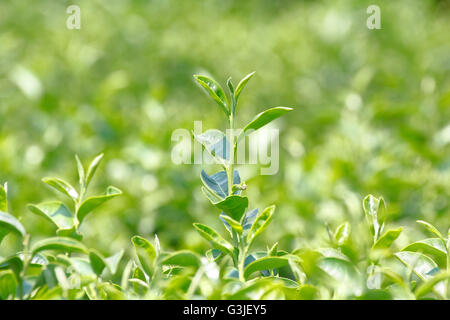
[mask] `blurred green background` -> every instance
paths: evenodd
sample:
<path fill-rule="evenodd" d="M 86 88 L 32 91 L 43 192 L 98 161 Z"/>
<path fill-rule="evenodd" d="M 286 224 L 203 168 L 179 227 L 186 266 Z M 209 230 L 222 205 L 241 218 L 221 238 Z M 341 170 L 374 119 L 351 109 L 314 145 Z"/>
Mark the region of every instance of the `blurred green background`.
<path fill-rule="evenodd" d="M 235 82 L 252 71 L 257 72 L 241 96 L 237 125 L 241 127 L 257 113 L 269 107 L 280 105 L 296 107 L 294 111 L 274 124 L 280 129 L 280 168 L 277 175 L 257 176 L 255 170 L 243 170 L 242 175 L 249 186 L 250 208 L 277 204 L 277 211 L 270 229 L 257 245 L 280 241 L 280 249 L 321 246 L 326 238 L 326 222 L 334 227 L 347 219 L 357 225 L 364 220 L 360 201 L 366 194 L 383 195 L 388 205 L 388 224 L 408 226 L 400 242 L 415 236 L 414 220 L 426 219 L 446 231 L 450 222 L 450 1 L 413 0 L 353 0 L 305 1 L 257 0 L 243 1 L 148 0 L 136 1 L 50 1 L 1 0 L 0 5 L 0 181 L 9 181 L 10 212 L 20 218 L 35 240 L 55 234 L 52 225 L 27 210 L 26 204 L 58 198 L 40 179 L 47 176 L 63 177 L 75 185 L 77 181 L 75 153 L 79 154 L 85 165 L 100 152 L 106 153 L 91 192 L 101 193 L 107 185 L 118 186 L 125 194 L 99 208 L 86 219 L 81 229 L 88 244 L 107 254 L 131 247 L 130 236 L 137 234 L 151 238 L 156 232 L 164 249 L 190 248 L 201 251 L 209 246 L 193 231 L 192 222 L 198 221 L 221 228 L 218 213 L 201 193 L 200 165 L 175 165 L 171 162 L 172 132 L 178 128 L 193 129 L 193 120 L 203 120 L 203 128 L 226 128 L 222 112 L 197 88 L 191 76 L 195 73 L 210 74 L 223 84 L 230 75 Z M 381 30 L 366 29 L 367 7 L 375 3 L 381 7 Z M 81 30 L 66 29 L 67 8 L 71 3 L 81 7 Z M 13 252 L 18 240 L 11 234 L 0 250 Z"/>

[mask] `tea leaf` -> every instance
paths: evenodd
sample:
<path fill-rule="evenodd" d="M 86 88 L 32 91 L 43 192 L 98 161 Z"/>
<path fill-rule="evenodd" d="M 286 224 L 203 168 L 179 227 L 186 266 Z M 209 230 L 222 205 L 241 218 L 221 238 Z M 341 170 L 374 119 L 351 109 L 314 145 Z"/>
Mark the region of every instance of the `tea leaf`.
<path fill-rule="evenodd" d="M 446 249 L 441 239 L 437 238 L 429 238 L 427 239 L 421 240 L 410 244 L 403 248 L 402 251 L 418 252 L 428 256 L 434 260 L 440 267 L 444 268 L 446 265 L 447 254 Z"/>
<path fill-rule="evenodd" d="M 113 255 L 104 259 L 105 262 L 108 269 L 109 269 L 110 273 L 114 275 L 117 271 L 119 263 L 123 256 L 124 252 L 124 250 L 120 250 L 120 251 Z"/>
<path fill-rule="evenodd" d="M 287 107 L 275 107 L 264 111 L 260 113 L 249 123 L 245 127 L 238 136 L 236 144 L 243 138 L 248 134 L 257 130 L 269 123 L 288 112 L 294 109 Z"/>
<path fill-rule="evenodd" d="M 228 105 L 226 96 L 222 88 L 219 83 L 218 83 L 213 79 L 206 76 L 196 75 L 194 75 L 194 77 L 197 81 L 205 90 L 208 95 L 217 103 L 227 116 L 229 116 L 230 112 L 228 108 Z"/>
<path fill-rule="evenodd" d="M 272 205 L 260 213 L 256 218 L 249 231 L 247 235 L 247 241 L 250 245 L 254 239 L 261 233 L 265 230 L 270 223 L 273 217 L 273 214 L 275 210 L 275 205 Z"/>
<path fill-rule="evenodd" d="M 392 244 L 398 237 L 401 233 L 402 232 L 402 228 L 401 227 L 397 229 L 391 229 L 386 232 L 373 244 L 372 248 L 375 249 L 385 249 L 389 248 Z"/>
<path fill-rule="evenodd" d="M 404 264 L 414 272 L 417 276 L 423 280 L 427 280 L 431 278 L 435 269 L 438 268 L 437 264 L 430 258 L 418 252 L 403 251 L 401 252 L 395 253 L 395 256 Z"/>
<path fill-rule="evenodd" d="M 86 215 L 99 206 L 105 202 L 113 198 L 122 194 L 121 190 L 115 187 L 111 186 L 109 186 L 106 191 L 104 195 L 95 196 L 87 198 L 81 205 L 78 209 L 76 215 L 77 218 L 80 223 L 82 222 Z"/>
<path fill-rule="evenodd" d="M 347 222 L 346 222 L 337 227 L 337 228 L 335 232 L 334 237 L 338 245 L 343 245 L 348 239 L 350 235 L 351 228 L 349 223 Z"/>
<path fill-rule="evenodd" d="M 103 152 L 96 157 L 94 159 L 91 163 L 88 169 L 86 176 L 86 182 L 85 187 L 87 188 L 95 173 L 104 155 Z"/>
<path fill-rule="evenodd" d="M 209 176 L 203 169 L 201 172 L 201 179 L 206 188 L 220 197 L 225 199 L 229 195 L 228 190 L 228 180 L 226 171 L 221 171 L 211 176 Z M 234 170 L 233 184 L 240 184 L 241 180 L 238 171 Z"/>
<path fill-rule="evenodd" d="M 237 102 L 240 95 L 242 91 L 246 85 L 248 81 L 252 78 L 255 73 L 254 71 L 243 78 L 238 84 L 234 93 L 234 95 L 236 102 Z"/>
<path fill-rule="evenodd" d="M 194 138 L 205 147 L 205 148 L 211 155 L 215 159 L 217 163 L 222 165 L 226 168 L 229 164 L 230 150 L 230 146 L 229 142 L 224 133 L 219 130 L 215 129 L 210 129 L 199 135 L 194 134 Z"/>
<path fill-rule="evenodd" d="M 232 254 L 233 248 L 231 244 L 229 243 L 213 229 L 205 225 L 198 223 L 194 223 L 193 225 L 203 238 L 204 238 L 210 242 L 213 246 L 215 248 L 222 251 L 227 253 Z"/>
<path fill-rule="evenodd" d="M 4 236 L 10 232 L 14 232 L 24 237 L 26 232 L 24 226 L 15 217 L 8 213 L 0 211 L 0 243 Z"/>
<path fill-rule="evenodd" d="M 15 296 L 17 287 L 17 281 L 13 272 L 9 270 L 7 271 L 1 271 L 0 274 L 0 300 L 12 299 Z"/>
<path fill-rule="evenodd" d="M 241 224 L 237 221 L 230 217 L 224 214 L 222 214 L 218 217 L 226 223 L 233 229 L 235 230 L 240 234 L 241 234 L 243 230 Z"/>
<path fill-rule="evenodd" d="M 73 201 L 77 201 L 78 197 L 78 193 L 70 184 L 63 180 L 58 178 L 43 178 L 42 181 L 68 197 Z"/>
<path fill-rule="evenodd" d="M 440 239 L 443 241 L 443 242 L 445 246 L 446 241 L 442 235 L 434 226 L 429 223 L 425 221 L 419 220 L 416 221 L 416 222 L 422 225 L 428 230 L 435 235 Z"/>
<path fill-rule="evenodd" d="M 244 276 L 246 279 L 253 273 L 257 271 L 277 269 L 289 265 L 289 259 L 286 257 L 274 257 L 270 256 L 268 257 L 264 257 L 259 259 L 252 262 L 247 265 L 244 271 Z"/>
<path fill-rule="evenodd" d="M 157 256 L 156 251 L 153 245 L 149 241 L 142 237 L 138 236 L 134 236 L 131 240 L 135 248 L 136 254 L 141 265 L 141 266 L 145 272 L 150 278 L 153 274 L 154 270 L 154 264 Z"/>
<path fill-rule="evenodd" d="M 167 265 L 176 265 L 184 267 L 194 267 L 198 268 L 200 265 L 200 259 L 197 254 L 187 250 L 181 250 L 183 251 L 178 251 L 171 254 L 164 258 L 161 262 L 162 264 Z"/>
<path fill-rule="evenodd" d="M 75 239 L 63 237 L 54 237 L 50 238 L 46 238 L 35 243 L 32 247 L 32 254 L 34 255 L 39 252 L 49 250 L 61 251 L 70 253 L 71 252 L 77 252 L 88 253 L 88 251 L 84 245 Z"/>
<path fill-rule="evenodd" d="M 96 250 L 95 249 L 91 249 L 89 252 L 89 258 L 91 266 L 94 272 L 99 276 L 101 275 L 103 271 L 106 266 L 105 260 L 103 256 Z"/>
<path fill-rule="evenodd" d="M 5 186 L 4 188 L 4 186 L 0 184 L 0 212 L 7 212 L 7 191 Z M 6 186 L 6 184 L 4 185 Z"/>
<path fill-rule="evenodd" d="M 51 202 L 46 202 L 36 205 L 32 204 L 28 205 L 29 210 L 34 213 L 46 219 L 54 224 L 61 229 L 71 229 L 74 225 L 74 221 L 72 213 L 66 205 L 59 201 L 49 201 Z"/>

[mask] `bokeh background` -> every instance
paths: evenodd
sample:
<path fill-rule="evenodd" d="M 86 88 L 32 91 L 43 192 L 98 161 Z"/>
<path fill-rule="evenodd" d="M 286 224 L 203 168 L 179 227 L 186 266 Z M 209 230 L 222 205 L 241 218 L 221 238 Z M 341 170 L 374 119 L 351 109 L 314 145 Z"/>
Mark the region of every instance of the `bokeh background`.
<path fill-rule="evenodd" d="M 50 1 L 1 0 L 0 5 L 0 181 L 9 181 L 10 212 L 20 218 L 34 240 L 55 234 L 53 226 L 27 210 L 26 204 L 59 198 L 40 179 L 47 176 L 57 176 L 77 184 L 75 153 L 79 154 L 85 165 L 101 151 L 106 154 L 90 192 L 100 193 L 110 184 L 124 190 L 124 195 L 111 201 L 88 216 L 82 227 L 86 242 L 108 255 L 124 248 L 131 254 L 130 236 L 137 234 L 151 238 L 156 232 L 164 250 L 188 248 L 202 252 L 208 245 L 193 231 L 192 222 L 196 221 L 212 225 L 223 231 L 217 212 L 200 192 L 200 165 L 174 165 L 171 160 L 171 133 L 178 128 L 193 129 L 193 120 L 203 120 L 203 128 L 226 128 L 222 113 L 195 85 L 192 75 L 196 73 L 210 74 L 223 84 L 230 75 L 235 82 L 250 72 L 257 71 L 240 98 L 238 125 L 242 126 L 257 113 L 271 106 L 292 106 L 296 110 L 274 124 L 280 131 L 280 170 L 274 176 L 257 176 L 254 170 L 244 169 L 241 174 L 247 182 L 251 208 L 278 205 L 270 230 L 256 245 L 279 241 L 281 250 L 321 246 L 326 240 L 326 222 L 333 228 L 347 220 L 358 226 L 364 221 L 361 204 L 366 193 L 384 197 L 388 205 L 388 224 L 407 226 L 399 244 L 420 235 L 414 220 L 427 219 L 445 232 L 450 224 L 450 1 L 424 0 L 322 0 L 310 1 L 252 0 L 246 1 L 146 0 L 138 1 L 108 0 Z M 366 7 L 375 3 L 381 7 L 381 30 L 366 29 Z M 66 29 L 67 8 L 71 3 L 81 7 L 81 30 Z M 0 248 L 2 257 L 14 251 L 18 240 L 10 234 Z"/>

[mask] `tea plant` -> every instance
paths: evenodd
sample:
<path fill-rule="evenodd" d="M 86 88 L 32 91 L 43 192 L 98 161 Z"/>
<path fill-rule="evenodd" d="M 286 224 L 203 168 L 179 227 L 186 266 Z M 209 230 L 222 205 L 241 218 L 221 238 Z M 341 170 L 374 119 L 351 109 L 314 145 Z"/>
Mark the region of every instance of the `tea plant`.
<path fill-rule="evenodd" d="M 13 232 L 23 238 L 23 249 L 15 255 L 0 260 L 0 277 L 0 297 L 4 299 L 8 298 L 33 299 L 50 299 L 56 297 L 62 297 L 68 299 L 79 299 L 87 296 L 91 298 L 123 298 L 122 293 L 111 283 L 103 280 L 103 276 L 110 276 L 116 273 L 123 251 L 107 258 L 94 249 L 89 249 L 81 242 L 82 236 L 79 230 L 79 226 L 88 214 L 105 202 L 121 194 L 121 190 L 111 186 L 101 195 L 87 197 L 86 193 L 103 155 L 102 154 L 93 159 L 86 173 L 78 157 L 76 157 L 79 176 L 79 191 L 67 182 L 58 178 L 44 178 L 42 181 L 69 198 L 72 204 L 71 208 L 67 205 L 60 201 L 52 201 L 29 206 L 30 211 L 46 219 L 56 226 L 56 236 L 30 243 L 30 235 L 26 233 L 24 226 L 15 217 L 8 213 L 7 200 L 7 186 L 0 187 L 0 241 L 8 233 Z"/>
<path fill-rule="evenodd" d="M 384 199 L 369 195 L 362 200 L 363 215 L 355 222 L 346 221 L 334 228 L 326 224 L 328 238 L 324 246 L 317 248 L 302 247 L 291 252 L 278 249 L 278 242 L 260 251 L 251 250 L 255 241 L 268 226 L 274 217 L 275 205 L 270 206 L 261 211 L 249 208 L 249 199 L 245 194 L 248 187 L 241 178 L 236 166 L 236 151 L 243 138 L 293 109 L 284 107 L 271 108 L 259 114 L 240 131 L 235 127 L 238 101 L 243 89 L 254 73 L 243 78 L 236 87 L 228 80 L 228 97 L 217 81 L 205 76 L 193 76 L 225 114 L 227 121 L 227 133 L 214 129 L 194 136 L 221 167 L 221 171 L 211 174 L 201 170 L 202 192 L 214 207 L 228 237 L 224 237 L 220 232 L 202 223 L 194 223 L 193 228 L 213 246 L 203 254 L 188 250 L 169 252 L 162 249 L 157 236 L 151 241 L 137 234 L 130 239 L 135 252 L 130 256 L 122 250 L 108 257 L 84 244 L 81 226 L 85 221 L 86 216 L 108 201 L 123 193 L 117 188 L 110 185 L 102 195 L 89 195 L 88 190 L 104 154 L 97 156 L 86 169 L 76 155 L 79 180 L 77 189 L 60 178 L 43 178 L 43 182 L 67 198 L 67 202 L 55 200 L 27 206 L 31 212 L 53 224 L 56 235 L 35 241 L 8 207 L 8 184 L 0 185 L 0 246 L 7 235 L 14 234 L 22 240 L 20 249 L 12 255 L 0 258 L 0 299 L 273 299 L 450 299 L 450 229 L 445 236 L 433 225 L 422 220 L 416 221 L 431 237 L 409 243 L 399 250 L 397 244 L 406 227 L 388 228 L 387 208 Z"/>

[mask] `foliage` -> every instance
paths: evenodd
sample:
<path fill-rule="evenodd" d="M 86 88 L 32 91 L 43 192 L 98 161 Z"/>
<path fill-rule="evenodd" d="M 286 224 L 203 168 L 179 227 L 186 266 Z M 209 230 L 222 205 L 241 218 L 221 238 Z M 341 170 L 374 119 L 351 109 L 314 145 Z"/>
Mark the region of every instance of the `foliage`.
<path fill-rule="evenodd" d="M 276 0 L 220 1 L 119 1 L 77 0 L 81 10 L 81 30 L 66 29 L 67 2 L 42 0 L 37 7 L 24 0 L 0 0 L 0 182 L 9 181 L 0 193 L 0 262 L 19 255 L 0 271 L 1 298 L 20 298 L 16 273 L 24 262 L 22 252 L 31 252 L 36 243 L 57 248 L 51 237 L 71 238 L 69 258 L 92 259 L 94 276 L 102 279 L 95 290 L 120 298 L 117 289 L 128 298 L 237 298 L 244 297 L 291 298 L 442 298 L 442 288 L 447 268 L 446 248 L 440 236 L 415 220 L 430 222 L 447 242 L 446 230 L 450 225 L 450 102 L 449 53 L 450 7 L 447 0 L 381 1 L 381 30 L 366 29 L 368 0 L 280 1 Z M 232 85 L 239 105 L 236 128 L 244 128 L 263 106 L 292 105 L 295 109 L 266 127 L 280 128 L 280 165 L 277 175 L 258 176 L 258 166 L 238 167 L 240 183 L 250 186 L 215 209 L 205 193 L 217 204 L 229 191 L 214 181 L 227 177 L 221 164 L 201 169 L 199 165 L 175 165 L 170 158 L 172 132 L 179 128 L 193 129 L 193 120 L 204 120 L 204 130 L 223 127 L 223 116 L 228 116 L 231 99 L 225 76 L 241 77 L 253 70 L 257 72 Z M 208 226 L 234 247 L 220 215 L 236 233 L 249 227 L 253 218 L 273 204 L 277 206 L 267 229 L 256 236 L 249 249 L 257 260 L 270 251 L 289 252 L 288 266 L 278 267 L 279 281 L 257 270 L 249 276 L 244 289 L 237 279 L 225 280 L 234 263 L 231 255 L 220 255 L 192 224 Z M 92 196 L 98 204 L 111 183 L 124 193 L 105 202 L 86 215 L 77 213 L 73 190 L 57 179 L 48 184 L 38 182 L 43 177 L 64 177 L 80 197 L 79 177 L 74 167 L 73 154 L 85 160 L 102 151 L 108 160 L 97 168 L 96 175 L 79 204 Z M 137 235 L 164 249 L 153 259 L 160 267 L 167 257 L 168 264 L 153 273 L 154 284 L 135 268 L 141 264 L 130 239 Z M 192 74 L 198 74 L 207 88 L 213 74 L 223 90 L 208 100 L 198 92 Z M 433 260 L 441 272 L 418 291 L 424 282 L 414 271 L 413 260 L 424 261 L 423 271 L 435 265 L 416 252 Z M 373 211 L 366 216 L 364 197 L 372 193 L 374 204 L 382 194 L 386 210 L 374 220 Z M 41 298 L 72 298 L 68 284 L 65 294 L 56 281 L 42 291 Z M 333 281 L 324 270 L 357 275 L 350 281 Z M 43 274 L 76 274 L 75 268 L 60 264 Z M 32 277 L 45 268 L 29 263 L 25 275 Z M 248 220 L 241 222 L 230 204 L 238 204 Z M 103 258 L 115 262 L 99 275 Z M 64 254 L 50 249 L 37 252 L 37 256 Z M 290 290 L 296 285 L 284 279 L 304 283 L 300 289 Z M 118 284 L 121 289 L 105 286 L 101 282 Z M 186 256 L 189 266 L 177 266 Z M 25 281 L 23 298 L 30 298 Z M 203 263 L 218 259 L 217 266 Z M 53 219 L 45 213 L 59 213 Z"/>
<path fill-rule="evenodd" d="M 239 94 L 251 75 L 242 80 L 235 91 L 230 78 L 228 82 L 230 101 L 217 81 L 205 76 L 195 76 L 199 83 L 226 114 L 229 127 L 228 136 L 218 130 L 208 137 L 209 131 L 196 138 L 212 155 L 223 170 L 210 176 L 205 171 L 201 172 L 202 189 L 207 199 L 222 213 L 218 216 L 229 235 L 229 241 L 210 226 L 200 223 L 192 224 L 198 233 L 213 246 L 202 256 L 188 249 L 172 252 L 162 250 L 158 237 L 152 242 L 137 234 L 130 239 L 136 256 L 128 260 L 120 276 L 120 283 L 114 279 L 123 256 L 124 249 L 109 257 L 104 257 L 98 250 L 88 248 L 82 241 L 80 226 L 86 215 L 107 201 L 123 193 L 111 185 L 103 195 L 86 197 L 88 187 L 103 157 L 102 153 L 93 160 L 86 171 L 80 159 L 76 156 L 79 180 L 79 189 L 59 178 L 44 178 L 42 181 L 69 199 L 70 206 L 56 200 L 29 206 L 30 211 L 56 225 L 56 236 L 30 242 L 31 238 L 20 221 L 8 212 L 7 183 L 0 187 L 0 241 L 11 232 L 23 239 L 23 247 L 16 253 L 0 260 L 0 298 L 6 299 L 274 299 L 450 299 L 450 230 L 444 237 L 434 225 L 421 220 L 416 221 L 434 236 L 412 243 L 400 250 L 396 249 L 395 242 L 402 232 L 403 228 L 385 230 L 387 209 L 384 199 L 368 195 L 362 202 L 367 224 L 363 226 L 372 234 L 368 243 L 362 244 L 353 236 L 351 224 L 347 222 L 340 224 L 333 233 L 328 225 L 329 246 L 312 249 L 304 247 L 290 252 L 280 249 L 277 242 L 263 251 L 250 251 L 255 239 L 268 227 L 274 216 L 275 206 L 270 206 L 260 212 L 256 209 L 248 210 L 247 185 L 243 182 L 234 166 L 239 134 L 233 132 Z M 255 117 L 247 127 L 259 129 L 292 108 L 279 107 L 266 110 Z M 225 153 L 214 152 L 226 148 Z"/>

